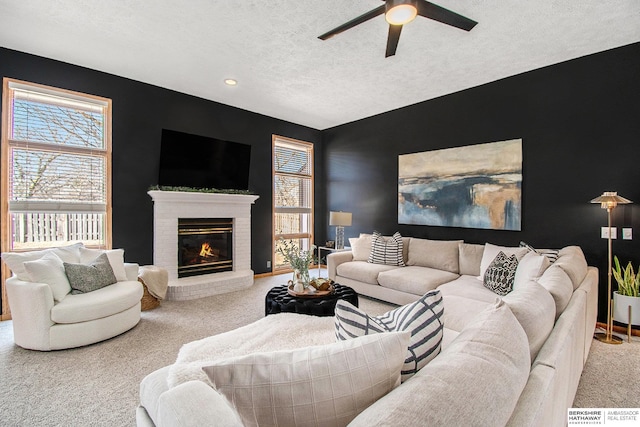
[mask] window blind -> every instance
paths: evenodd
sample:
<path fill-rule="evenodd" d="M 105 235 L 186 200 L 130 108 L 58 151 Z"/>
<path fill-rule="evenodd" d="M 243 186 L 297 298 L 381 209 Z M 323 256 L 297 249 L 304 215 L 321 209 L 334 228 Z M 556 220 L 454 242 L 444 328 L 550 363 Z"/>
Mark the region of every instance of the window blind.
<path fill-rule="evenodd" d="M 312 145 L 307 143 L 296 143 L 276 138 L 274 146 L 274 199 L 276 212 L 285 213 L 310 213 L 312 208 Z"/>
<path fill-rule="evenodd" d="M 104 103 L 72 97 L 66 98 L 60 94 L 53 94 L 51 90 L 37 91 L 22 84 L 10 85 L 13 100 L 10 119 L 9 152 L 10 159 L 9 172 L 9 208 L 11 212 L 35 210 L 41 211 L 91 212 L 105 212 L 107 193 L 107 156 L 105 132 L 106 107 Z"/>

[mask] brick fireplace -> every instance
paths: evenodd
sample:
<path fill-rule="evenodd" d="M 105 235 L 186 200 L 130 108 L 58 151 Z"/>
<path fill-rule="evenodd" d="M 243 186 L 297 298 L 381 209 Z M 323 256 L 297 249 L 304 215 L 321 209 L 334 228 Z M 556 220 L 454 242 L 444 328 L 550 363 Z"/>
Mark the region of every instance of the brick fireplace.
<path fill-rule="evenodd" d="M 169 288 L 167 294 L 168 300 L 189 300 L 242 289 L 252 286 L 253 281 L 253 270 L 251 270 L 251 206 L 259 196 L 251 195 L 220 194 L 208 193 L 160 191 L 153 190 L 148 192 L 154 202 L 154 265 L 167 269 L 169 276 Z M 178 274 L 180 253 L 179 244 L 179 223 L 188 223 L 197 224 L 204 219 L 218 222 L 224 219 L 232 226 L 230 251 L 233 255 L 230 270 L 182 277 Z"/>

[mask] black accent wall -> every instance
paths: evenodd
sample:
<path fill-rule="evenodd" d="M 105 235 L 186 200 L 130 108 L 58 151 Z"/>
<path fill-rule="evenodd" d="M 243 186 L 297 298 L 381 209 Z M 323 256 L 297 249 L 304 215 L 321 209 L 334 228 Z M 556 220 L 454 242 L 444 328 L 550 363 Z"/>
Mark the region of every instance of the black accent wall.
<path fill-rule="evenodd" d="M 632 241 L 617 239 L 613 244 L 613 252 L 625 261 L 632 260 L 636 267 L 640 260 L 640 42 L 630 45 L 536 70 L 323 131 L 326 174 L 327 209 L 353 212 L 353 226 L 345 229 L 345 237 L 355 237 L 361 232 L 379 231 L 390 234 L 398 230 L 404 235 L 436 239 L 463 239 L 468 242 L 516 245 L 522 240 L 540 248 L 579 245 L 584 250 L 588 263 L 600 268 L 601 303 L 606 297 L 607 242 L 600 238 L 600 227 L 608 225 L 606 211 L 588 202 L 605 191 L 615 191 L 637 203 L 614 209 L 613 224 L 621 235 L 621 227 L 632 227 L 635 235 Z M 409 153 L 506 140 L 516 138 L 523 139 L 523 177 L 522 232 L 440 227 L 399 225 L 397 221 L 397 195 L 398 155 Z M 327 226 L 325 230 L 330 235 L 335 231 Z M 606 313 L 606 305 L 601 306 L 600 313 Z"/>
<path fill-rule="evenodd" d="M 149 186 L 157 184 L 161 132 L 164 128 L 252 145 L 249 189 L 260 197 L 252 208 L 252 268 L 257 274 L 269 271 L 265 265 L 271 258 L 272 242 L 271 235 L 272 227 L 271 154 L 273 133 L 314 143 L 317 151 L 321 149 L 321 132 L 317 130 L 170 90 L 97 71 L 15 51 L 0 48 L 0 76 L 12 78 L 105 97 L 113 99 L 112 137 L 113 159 L 113 248 L 124 248 L 126 261 L 148 264 L 153 263 L 153 203 L 147 192 Z M 325 206 L 320 199 L 316 206 Z M 318 164 L 315 169 L 322 170 Z"/>
<path fill-rule="evenodd" d="M 353 227 L 346 227 L 346 238 L 377 230 L 387 234 L 399 230 L 403 235 L 439 239 L 463 239 L 468 242 L 516 245 L 522 240 L 539 247 L 582 246 L 589 264 L 601 268 L 601 302 L 606 296 L 606 240 L 599 238 L 600 227 L 606 225 L 606 212 L 588 201 L 609 189 L 637 202 L 633 205 L 621 206 L 614 211 L 614 226 L 634 228 L 634 241 L 614 240 L 614 252 L 623 260 L 632 260 L 637 267 L 640 260 L 640 77 L 640 42 L 627 46 L 558 64 L 323 131 L 317 130 L 136 81 L 24 53 L 0 48 L 0 75 L 106 97 L 113 99 L 113 246 L 126 249 L 126 260 L 147 264 L 152 262 L 153 205 L 145 191 L 157 181 L 161 128 L 166 128 L 252 145 L 250 189 L 260 197 L 252 209 L 252 267 L 256 273 L 267 272 L 266 262 L 271 259 L 271 134 L 314 142 L 316 155 L 315 230 L 317 243 L 334 237 L 334 229 L 328 226 L 328 210 L 353 211 Z M 402 225 L 397 224 L 397 157 L 402 154 L 512 139 L 523 138 L 523 203 L 522 232 Z"/>

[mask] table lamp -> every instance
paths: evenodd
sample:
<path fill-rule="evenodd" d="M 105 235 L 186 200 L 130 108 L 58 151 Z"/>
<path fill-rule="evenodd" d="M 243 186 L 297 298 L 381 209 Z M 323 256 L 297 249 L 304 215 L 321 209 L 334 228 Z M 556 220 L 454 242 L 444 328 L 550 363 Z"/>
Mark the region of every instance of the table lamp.
<path fill-rule="evenodd" d="M 336 249 L 344 249 L 344 226 L 352 226 L 352 213 L 339 211 L 340 212 L 330 211 L 330 217 L 329 221 L 331 226 L 336 226 Z"/>

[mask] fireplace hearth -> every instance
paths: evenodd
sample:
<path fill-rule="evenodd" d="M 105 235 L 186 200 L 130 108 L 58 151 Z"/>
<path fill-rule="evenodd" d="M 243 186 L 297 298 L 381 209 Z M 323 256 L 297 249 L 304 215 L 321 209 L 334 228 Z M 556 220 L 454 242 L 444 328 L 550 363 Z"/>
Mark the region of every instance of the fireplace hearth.
<path fill-rule="evenodd" d="M 229 218 L 190 218 L 186 219 L 178 218 L 178 278 L 214 273 L 233 270 L 233 256 L 232 252 L 233 230 L 233 220 Z"/>

